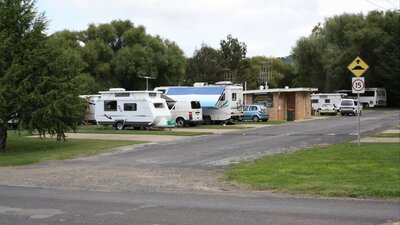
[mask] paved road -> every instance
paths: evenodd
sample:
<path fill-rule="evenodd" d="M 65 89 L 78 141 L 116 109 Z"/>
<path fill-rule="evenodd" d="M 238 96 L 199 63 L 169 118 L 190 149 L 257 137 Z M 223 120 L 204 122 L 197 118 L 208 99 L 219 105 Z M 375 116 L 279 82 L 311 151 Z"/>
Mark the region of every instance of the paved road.
<path fill-rule="evenodd" d="M 143 145 L 132 149 L 127 149 L 111 155 L 56 162 L 51 162 L 19 168 L 0 169 L 0 224 L 233 224 L 385 224 L 400 218 L 399 202 L 345 199 L 300 197 L 262 192 L 242 192 L 219 180 L 217 172 L 231 163 L 246 158 L 253 158 L 262 155 L 295 150 L 301 147 L 351 141 L 357 139 L 357 124 L 356 117 L 336 117 L 325 120 L 300 122 L 204 137 L 199 137 L 160 144 Z M 362 117 L 362 134 L 367 135 L 385 130 L 398 124 L 400 111 L 367 111 Z"/>

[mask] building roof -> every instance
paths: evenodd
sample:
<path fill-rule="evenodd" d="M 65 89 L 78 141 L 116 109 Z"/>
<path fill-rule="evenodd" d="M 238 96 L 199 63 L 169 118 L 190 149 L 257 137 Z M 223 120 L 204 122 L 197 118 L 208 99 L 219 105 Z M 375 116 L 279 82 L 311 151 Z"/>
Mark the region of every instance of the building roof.
<path fill-rule="evenodd" d="M 267 89 L 255 90 L 251 90 L 243 91 L 243 94 L 262 94 L 269 93 L 286 92 L 314 92 L 318 91 L 318 88 L 309 88 L 302 87 L 298 88 L 279 88 Z"/>

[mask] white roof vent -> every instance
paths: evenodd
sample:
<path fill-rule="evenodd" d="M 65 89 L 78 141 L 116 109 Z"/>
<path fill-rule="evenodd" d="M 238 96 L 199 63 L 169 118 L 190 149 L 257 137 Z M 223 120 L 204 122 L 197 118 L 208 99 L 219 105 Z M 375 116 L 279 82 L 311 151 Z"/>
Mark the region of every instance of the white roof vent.
<path fill-rule="evenodd" d="M 115 92 L 122 91 L 127 91 L 123 88 L 110 88 L 109 91 Z"/>

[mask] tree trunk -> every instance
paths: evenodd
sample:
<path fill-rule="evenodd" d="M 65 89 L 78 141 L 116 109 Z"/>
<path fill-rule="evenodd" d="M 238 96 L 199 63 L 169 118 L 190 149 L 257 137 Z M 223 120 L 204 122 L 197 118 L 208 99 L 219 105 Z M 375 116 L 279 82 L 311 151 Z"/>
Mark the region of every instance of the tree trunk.
<path fill-rule="evenodd" d="M 0 152 L 4 152 L 6 147 L 7 135 L 7 128 L 2 126 L 1 128 L 0 126 Z"/>

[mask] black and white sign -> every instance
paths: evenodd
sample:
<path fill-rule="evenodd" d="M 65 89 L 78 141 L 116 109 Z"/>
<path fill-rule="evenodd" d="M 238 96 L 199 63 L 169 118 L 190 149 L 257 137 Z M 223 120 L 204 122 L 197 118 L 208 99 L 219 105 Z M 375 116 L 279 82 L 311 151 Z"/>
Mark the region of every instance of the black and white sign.
<path fill-rule="evenodd" d="M 352 80 L 352 93 L 364 93 L 365 91 L 365 82 L 364 77 L 353 77 Z"/>

